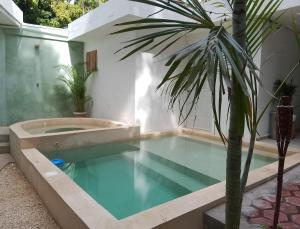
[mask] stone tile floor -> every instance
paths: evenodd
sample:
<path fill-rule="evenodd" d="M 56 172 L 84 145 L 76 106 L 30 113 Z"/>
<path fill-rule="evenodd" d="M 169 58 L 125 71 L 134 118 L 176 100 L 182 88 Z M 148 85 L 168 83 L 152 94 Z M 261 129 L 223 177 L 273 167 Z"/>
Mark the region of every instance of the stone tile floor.
<path fill-rule="evenodd" d="M 280 225 L 282 229 L 300 229 L 300 181 L 296 181 L 298 182 L 293 182 L 285 184 L 283 192 L 281 210 L 279 218 Z M 270 226 L 272 225 L 276 197 L 274 193 L 266 193 L 261 197 L 257 199 L 253 200 L 251 206 L 247 208 L 247 211 L 243 211 L 243 215 L 247 218 L 250 224 L 256 224 Z"/>
<path fill-rule="evenodd" d="M 297 133 L 295 138 L 291 140 L 290 144 L 290 148 L 294 148 L 296 149 L 298 148 L 299 150 L 300 146 L 300 132 Z M 268 138 L 264 139 L 257 142 L 269 143 L 268 144 L 276 145 L 276 140 Z"/>
<path fill-rule="evenodd" d="M 270 224 L 272 217 L 272 211 L 274 207 L 276 184 L 277 186 L 276 178 L 272 178 L 272 179 L 248 191 L 244 195 L 240 229 L 262 229 L 262 224 Z M 294 200 L 299 198 L 300 180 L 300 165 L 298 165 L 285 172 L 284 177 L 284 188 L 285 186 L 283 201 L 281 218 L 285 218 L 283 215 L 284 213 L 289 220 L 281 223 L 284 229 L 300 229 L 300 224 L 298 222 L 300 211 L 300 207 Z M 220 227 L 215 228 L 224 228 L 225 218 L 225 204 L 222 204 L 205 212 L 204 220 L 207 220 L 207 223 L 211 223 Z M 212 227 L 205 227 L 203 228 L 214 228 Z M 252 223 L 248 222 L 252 219 Z M 264 210 L 269 210 L 264 213 Z"/>

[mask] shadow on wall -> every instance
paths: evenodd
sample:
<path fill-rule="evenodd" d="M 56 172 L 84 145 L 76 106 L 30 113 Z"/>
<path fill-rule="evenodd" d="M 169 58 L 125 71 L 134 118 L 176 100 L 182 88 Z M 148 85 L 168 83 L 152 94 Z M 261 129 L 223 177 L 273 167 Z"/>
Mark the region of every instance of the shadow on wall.
<path fill-rule="evenodd" d="M 56 86 L 58 83 L 57 78 L 59 74 L 58 69 L 54 67 L 60 64 L 71 64 L 77 61 L 83 62 L 83 48 L 81 43 L 72 44 L 62 41 L 31 37 L 24 37 L 22 32 L 15 32 L 7 31 L 6 36 L 6 85 L 7 107 L 8 125 L 19 121 L 32 119 L 68 116 L 72 115 L 72 104 L 67 94 L 62 90 L 61 86 Z"/>

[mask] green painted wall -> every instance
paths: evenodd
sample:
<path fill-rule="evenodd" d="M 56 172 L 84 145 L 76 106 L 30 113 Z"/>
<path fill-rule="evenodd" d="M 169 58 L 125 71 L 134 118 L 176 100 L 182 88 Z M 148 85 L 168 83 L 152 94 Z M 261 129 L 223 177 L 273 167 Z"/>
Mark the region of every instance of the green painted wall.
<path fill-rule="evenodd" d="M 3 32 L 3 31 L 0 30 L 0 127 L 2 123 L 3 124 L 6 124 L 7 120 L 6 96 L 5 77 L 5 65 L 6 67 L 5 60 L 5 36 Z"/>
<path fill-rule="evenodd" d="M 68 65 L 83 62 L 83 43 L 75 42 L 67 42 L 61 36 L 57 37 L 53 35 L 47 36 L 40 32 L 38 32 L 32 36 L 32 31 L 7 29 L 0 29 L 0 94 L 1 98 L 0 107 L 0 125 L 8 125 L 20 121 L 40 118 L 44 118 L 68 116 L 72 115 L 72 103 L 61 90 L 57 90 L 59 71 L 56 66 L 63 63 Z"/>

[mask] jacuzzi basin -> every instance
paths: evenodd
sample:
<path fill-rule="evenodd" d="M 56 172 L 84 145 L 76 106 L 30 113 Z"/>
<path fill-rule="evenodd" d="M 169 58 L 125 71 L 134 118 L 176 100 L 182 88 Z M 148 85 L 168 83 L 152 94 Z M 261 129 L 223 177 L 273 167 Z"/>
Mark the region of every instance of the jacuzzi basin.
<path fill-rule="evenodd" d="M 124 126 L 128 126 L 126 124 L 109 120 L 98 119 L 90 118 L 60 118 L 56 119 L 48 119 L 34 120 L 20 123 L 16 124 L 22 128 L 25 131 L 32 135 L 49 134 L 53 134 L 63 132 L 76 131 L 96 129 L 112 128 Z"/>
<path fill-rule="evenodd" d="M 16 145 L 22 144 L 22 148 L 27 148 L 34 147 L 40 149 L 51 149 L 75 147 L 98 143 L 130 138 L 135 136 L 139 136 L 139 127 L 130 125 L 123 123 L 109 120 L 90 118 L 54 118 L 52 119 L 41 119 L 22 122 L 17 123 L 10 126 L 10 134 L 11 140 L 17 140 Z"/>

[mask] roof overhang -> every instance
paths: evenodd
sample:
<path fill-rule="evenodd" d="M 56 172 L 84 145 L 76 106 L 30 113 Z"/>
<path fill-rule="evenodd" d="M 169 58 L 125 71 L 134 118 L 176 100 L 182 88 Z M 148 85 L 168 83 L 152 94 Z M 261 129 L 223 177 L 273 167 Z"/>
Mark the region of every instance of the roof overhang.
<path fill-rule="evenodd" d="M 81 41 L 85 41 L 90 37 L 94 35 L 101 36 L 105 36 L 115 29 L 113 25 L 118 23 L 141 18 L 144 18 L 150 15 L 153 17 L 162 18 L 171 18 L 179 20 L 187 20 L 186 18 L 168 11 L 164 11 L 157 13 L 160 9 L 160 8 L 139 3 L 126 0 L 109 0 L 108 2 L 86 14 L 69 24 L 68 31 L 63 32 L 64 36 L 68 35 L 68 40 Z M 27 27 L 23 22 L 23 13 L 12 0 L 0 0 L 0 25 L 4 26 Z M 300 23 L 299 15 L 300 9 L 300 0 L 285 0 L 279 9 L 279 12 L 287 11 L 286 15 L 296 15 L 297 24 Z M 204 8 L 205 8 L 209 11 L 212 6 L 211 4 L 205 4 Z M 224 9 L 220 8 L 213 8 L 213 12 L 220 11 L 224 12 Z M 215 20 L 219 20 L 216 17 Z M 283 18 L 288 18 L 284 16 Z"/>
<path fill-rule="evenodd" d="M 69 24 L 68 28 L 69 32 L 69 40 L 73 40 L 85 42 L 86 41 L 93 36 L 99 38 L 108 35 L 112 31 L 117 29 L 113 27 L 114 24 L 127 21 L 146 17 L 152 14 L 152 17 L 163 18 L 169 18 L 186 21 L 188 19 L 179 15 L 166 10 L 159 13 L 156 13 L 162 8 L 160 8 L 143 4 L 126 0 L 109 0 L 108 2 L 81 17 L 73 22 Z M 279 13 L 287 11 L 287 15 L 295 14 L 295 11 L 299 13 L 300 1 L 298 0 L 284 0 L 281 6 L 279 7 L 278 12 Z M 215 7 L 210 3 L 204 3 L 203 7 L 208 11 L 218 12 L 219 11 L 223 13 L 225 9 L 220 7 Z M 216 15 L 212 14 L 211 16 L 216 17 L 212 19 L 217 22 L 220 19 L 216 13 Z M 216 2 L 225 1 L 223 0 L 216 0 Z M 158 14 L 153 15 L 154 13 Z"/>
<path fill-rule="evenodd" d="M 300 1 L 298 0 L 284 0 L 280 6 L 278 10 L 280 11 L 283 10 L 288 10 L 288 9 L 300 7 Z"/>
<path fill-rule="evenodd" d="M 150 15 L 154 18 L 164 18 L 171 19 L 169 18 L 180 20 L 187 21 L 187 18 L 170 11 L 165 10 L 161 12 L 161 8 L 127 0 L 110 0 L 99 7 L 84 15 L 78 19 L 69 24 L 68 28 L 69 30 L 69 40 L 84 41 L 90 37 L 95 34 L 99 35 L 107 35 L 113 30 L 117 29 L 112 27 L 114 24 L 127 21 L 136 19 L 145 18 Z M 224 9 L 219 8 L 219 9 L 214 8 L 214 11 L 220 11 L 224 12 Z M 205 8 L 212 8 L 212 5 L 206 5 Z M 219 20 L 217 14 L 215 20 Z"/>
<path fill-rule="evenodd" d="M 287 8 L 285 8 L 281 10 L 276 14 L 279 16 L 280 16 L 280 22 L 288 27 L 292 28 L 294 25 L 297 26 L 297 29 L 300 30 L 300 0 L 298 4 L 298 5 Z"/>
<path fill-rule="evenodd" d="M 23 21 L 23 13 L 18 7 L 12 0 L 0 0 L 0 25 L 9 26 L 15 26 L 19 27 L 22 25 Z"/>

